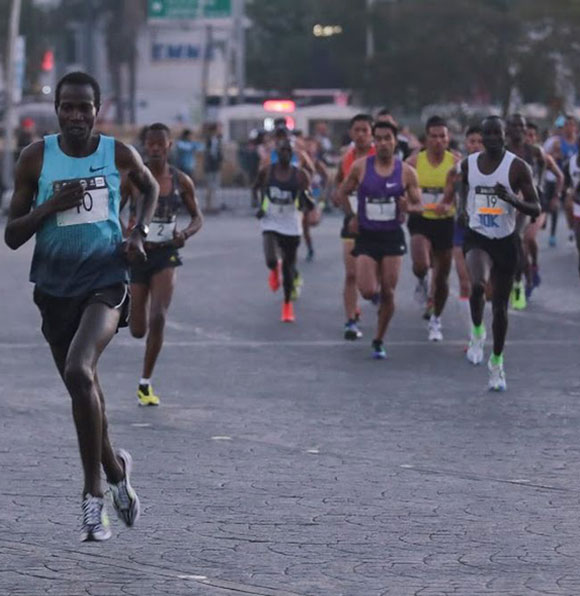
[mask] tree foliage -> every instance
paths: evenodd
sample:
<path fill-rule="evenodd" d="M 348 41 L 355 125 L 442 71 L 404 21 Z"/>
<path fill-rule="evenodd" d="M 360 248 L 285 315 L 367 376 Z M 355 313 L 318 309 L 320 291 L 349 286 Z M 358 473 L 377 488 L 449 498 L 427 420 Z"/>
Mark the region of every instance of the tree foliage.
<path fill-rule="evenodd" d="M 257 87 L 283 90 L 299 87 L 343 87 L 358 91 L 364 100 L 372 104 L 386 104 L 413 111 L 427 104 L 453 101 L 480 102 L 495 102 L 506 108 L 512 87 L 517 86 L 526 101 L 541 101 L 554 105 L 563 103 L 558 77 L 567 74 L 570 82 L 580 74 L 580 4 L 574 0 L 400 0 L 387 1 L 376 0 L 370 13 L 366 9 L 366 3 L 346 0 L 297 0 L 292 3 L 281 0 L 253 0 L 248 9 L 253 23 L 249 36 L 248 74 L 250 83 Z M 344 33 L 328 38 L 315 38 L 311 32 L 316 23 L 341 25 Z M 366 54 L 367 25 L 373 30 L 375 55 L 369 61 Z"/>

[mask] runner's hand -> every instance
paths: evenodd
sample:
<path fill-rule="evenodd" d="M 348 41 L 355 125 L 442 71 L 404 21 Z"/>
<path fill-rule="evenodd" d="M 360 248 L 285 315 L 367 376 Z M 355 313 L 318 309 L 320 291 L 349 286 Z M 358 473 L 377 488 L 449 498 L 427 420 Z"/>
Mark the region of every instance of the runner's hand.
<path fill-rule="evenodd" d="M 438 202 L 435 207 L 434 212 L 436 215 L 441 216 L 445 215 L 449 212 L 450 208 L 450 205 L 446 203 Z"/>
<path fill-rule="evenodd" d="M 48 202 L 53 212 L 59 212 L 78 207 L 82 204 L 84 192 L 83 186 L 81 185 L 80 181 L 75 181 L 63 186 L 60 190 L 56 192 Z"/>
<path fill-rule="evenodd" d="M 347 225 L 347 229 L 350 234 L 357 235 L 359 230 L 358 223 L 358 218 L 355 214 L 349 221 Z"/>
<path fill-rule="evenodd" d="M 174 231 L 173 240 L 173 246 L 178 249 L 183 247 L 185 244 L 186 238 L 183 232 L 179 232 L 176 230 Z"/>
<path fill-rule="evenodd" d="M 127 260 L 131 263 L 138 263 L 146 261 L 146 255 L 143 244 L 143 238 L 139 230 L 135 228 L 128 237 L 124 247 Z"/>
<path fill-rule="evenodd" d="M 496 196 L 509 204 L 513 205 L 514 203 L 513 199 L 511 195 L 505 186 L 500 183 L 497 183 L 494 188 Z"/>
<path fill-rule="evenodd" d="M 265 212 L 263 209 L 259 209 L 256 213 L 256 215 L 255 215 L 257 219 L 261 219 L 265 216 Z"/>

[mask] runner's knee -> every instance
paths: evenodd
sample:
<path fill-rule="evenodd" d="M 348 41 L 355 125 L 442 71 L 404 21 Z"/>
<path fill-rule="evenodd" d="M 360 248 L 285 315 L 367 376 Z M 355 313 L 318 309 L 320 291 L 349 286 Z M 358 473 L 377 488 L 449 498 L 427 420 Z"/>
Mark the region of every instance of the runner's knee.
<path fill-rule="evenodd" d="M 65 365 L 64 376 L 65 383 L 69 390 L 79 390 L 85 393 L 89 391 L 94 382 L 94 372 L 90 366 L 81 360 L 72 358 L 74 359 L 68 359 Z"/>
<path fill-rule="evenodd" d="M 135 338 L 139 339 L 143 338 L 146 334 L 147 329 L 145 321 L 138 321 L 133 316 L 130 321 L 130 329 L 131 335 Z"/>
<path fill-rule="evenodd" d="M 413 263 L 413 272 L 416 277 L 424 278 L 428 271 L 428 264 L 423 262 L 417 262 Z"/>
<path fill-rule="evenodd" d="M 151 314 L 150 322 L 149 329 L 150 327 L 150 332 L 155 333 L 159 333 L 163 332 L 165 325 L 166 317 L 166 313 L 163 309 Z"/>

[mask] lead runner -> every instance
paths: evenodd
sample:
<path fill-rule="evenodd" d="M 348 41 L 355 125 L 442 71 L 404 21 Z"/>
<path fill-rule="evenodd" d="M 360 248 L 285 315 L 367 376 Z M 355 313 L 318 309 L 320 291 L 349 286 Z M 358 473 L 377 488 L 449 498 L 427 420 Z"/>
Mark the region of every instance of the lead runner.
<path fill-rule="evenodd" d="M 84 487 L 82 493 L 82 541 L 103 541 L 111 537 L 101 481 L 101 465 L 106 475 L 117 514 L 127 526 L 132 526 L 140 515 L 139 500 L 130 483 L 132 457 L 124 450 L 114 451 L 109 440 L 104 398 L 97 374 L 97 362 L 120 326 L 125 326 L 128 307 L 127 268 L 125 257 L 134 262 L 145 258 L 143 244 L 158 196 L 159 187 L 135 150 L 111 137 L 94 133 L 95 120 L 100 108 L 100 87 L 95 79 L 81 71 L 64 75 L 56 87 L 55 105 L 60 131 L 28 146 L 22 153 L 16 165 L 14 189 L 4 239 L 10 248 L 16 250 L 34 236 L 36 241 L 30 276 L 35 285 L 34 298 L 42 317 L 42 332 L 49 345 L 56 365 L 70 395 L 84 474 Z M 137 223 L 123 248 L 121 227 L 119 219 L 120 181 L 125 174 L 144 196 Z"/>

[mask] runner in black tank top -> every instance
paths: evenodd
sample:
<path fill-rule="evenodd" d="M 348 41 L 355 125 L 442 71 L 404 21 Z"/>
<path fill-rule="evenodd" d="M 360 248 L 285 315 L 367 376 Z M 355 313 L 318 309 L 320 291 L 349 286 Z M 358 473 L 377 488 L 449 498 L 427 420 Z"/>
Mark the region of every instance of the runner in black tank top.
<path fill-rule="evenodd" d="M 196 200 L 194 184 L 188 175 L 168 165 L 167 159 L 172 144 L 169 130 L 164 124 L 152 124 L 145 135 L 145 147 L 149 167 L 160 187 L 160 194 L 145 246 L 148 261 L 131 268 L 131 292 L 132 296 L 130 328 L 134 337 L 141 338 L 147 335 L 146 348 L 141 380 L 138 387 L 137 396 L 140 406 L 159 405 L 159 398 L 154 394 L 151 384 L 151 377 L 162 346 L 166 315 L 172 298 L 176 276 L 175 267 L 182 265 L 177 249 L 184 246 L 186 239 L 195 234 L 202 226 L 202 216 Z M 177 211 L 184 204 L 191 218 L 187 227 L 181 231 L 177 230 Z M 123 196 L 136 198 L 129 184 L 125 184 Z"/>
<path fill-rule="evenodd" d="M 266 265 L 270 271 L 268 282 L 271 290 L 275 292 L 279 289 L 281 271 L 284 296 L 281 318 L 281 322 L 295 322 L 293 302 L 299 295 L 302 282 L 296 268 L 296 256 L 302 233 L 302 221 L 303 213 L 312 209 L 315 205 L 305 192 L 309 185 L 309 179 L 303 170 L 291 164 L 292 149 L 288 140 L 283 140 L 277 144 L 278 163 L 261 168 L 253 188 L 255 199 L 261 193 L 261 207 L 257 214 L 261 227 L 263 239 L 263 247 Z"/>

